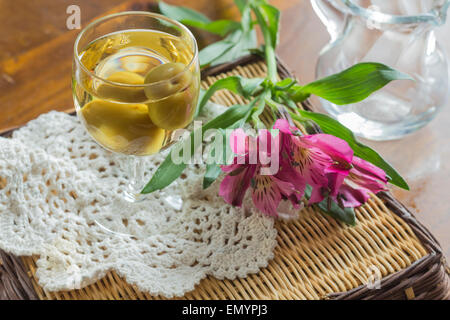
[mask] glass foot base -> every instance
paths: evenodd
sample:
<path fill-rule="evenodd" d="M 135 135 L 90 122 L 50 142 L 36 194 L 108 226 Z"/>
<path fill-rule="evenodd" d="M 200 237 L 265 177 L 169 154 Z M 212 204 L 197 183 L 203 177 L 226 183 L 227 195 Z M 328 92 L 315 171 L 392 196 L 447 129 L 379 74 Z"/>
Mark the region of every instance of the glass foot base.
<path fill-rule="evenodd" d="M 181 212 L 183 207 L 183 195 L 176 182 L 172 183 L 170 189 L 157 191 L 150 194 L 144 194 L 140 193 L 143 189 L 149 178 L 145 176 L 145 171 L 147 170 L 149 158 L 129 156 L 121 164 L 122 170 L 126 173 L 127 183 L 119 194 L 98 214 L 92 220 L 106 232 L 119 236 L 137 238 L 148 237 L 155 234 L 155 226 L 169 219 L 171 215 Z"/>
<path fill-rule="evenodd" d="M 155 194 L 153 194 L 153 200 L 148 202 L 150 195 L 135 193 L 125 193 L 123 197 L 117 198 L 100 213 L 95 217 L 94 222 L 106 232 L 117 236 L 129 238 L 145 238 L 154 235 L 153 229 L 155 224 L 158 224 L 158 220 L 165 216 L 164 220 L 169 216 L 178 213 L 182 211 L 184 201 L 181 194 L 176 194 L 172 188 L 170 196 L 167 192 L 161 191 L 157 192 L 156 198 L 160 205 L 159 209 L 154 209 L 155 201 Z"/>

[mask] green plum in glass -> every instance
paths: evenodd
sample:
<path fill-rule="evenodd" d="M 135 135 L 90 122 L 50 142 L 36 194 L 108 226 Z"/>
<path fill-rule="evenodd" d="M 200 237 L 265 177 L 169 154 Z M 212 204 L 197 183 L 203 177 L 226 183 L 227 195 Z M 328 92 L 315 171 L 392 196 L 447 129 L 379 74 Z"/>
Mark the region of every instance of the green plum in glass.
<path fill-rule="evenodd" d="M 145 183 L 137 170 L 142 158 L 159 152 L 174 142 L 172 138 L 175 130 L 188 126 L 192 121 L 196 111 L 200 85 L 200 78 L 197 43 L 191 32 L 182 24 L 157 14 L 145 12 L 125 12 L 105 17 L 90 24 L 80 33 L 75 43 L 73 73 L 73 93 L 75 106 L 79 117 L 93 139 L 105 148 L 113 152 L 130 156 L 127 166 L 130 183 L 123 195 L 130 202 L 140 201 L 143 197 L 140 193 Z"/>

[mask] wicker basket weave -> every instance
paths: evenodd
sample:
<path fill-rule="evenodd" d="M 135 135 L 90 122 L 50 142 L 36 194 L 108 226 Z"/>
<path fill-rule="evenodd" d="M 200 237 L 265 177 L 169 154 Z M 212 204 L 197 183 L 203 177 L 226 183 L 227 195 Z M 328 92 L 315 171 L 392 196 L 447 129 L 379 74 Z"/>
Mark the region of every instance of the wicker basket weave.
<path fill-rule="evenodd" d="M 357 226 L 350 227 L 321 214 L 319 209 L 314 207 L 303 209 L 296 221 L 277 221 L 278 245 L 275 250 L 275 256 L 268 266 L 257 273 L 242 279 L 219 280 L 209 276 L 182 298 L 189 299 L 450 299 L 450 283 L 448 273 L 441 249 L 435 238 L 419 223 L 409 211 L 388 193 L 380 193 L 369 200 L 367 204 L 357 209 Z M 35 276 L 36 266 L 36 257 L 15 257 L 0 251 L 0 299 L 164 299 L 140 291 L 113 272 L 93 284 L 82 289 L 64 292 L 47 292 L 40 287 Z M 206 88 L 216 80 L 231 75 L 241 75 L 247 77 L 262 77 L 266 71 L 264 63 L 257 56 L 248 56 L 234 63 L 204 70 L 202 86 Z M 215 102 L 225 105 L 244 103 L 241 98 L 227 91 L 219 91 L 213 98 Z M 378 287 L 372 288 L 365 285 L 377 271 L 382 278 Z M 291 75 L 279 61 L 279 76 L 283 78 Z M 311 105 L 307 103 L 303 107 L 310 110 Z M 12 132 L 5 132 L 4 137 Z"/>

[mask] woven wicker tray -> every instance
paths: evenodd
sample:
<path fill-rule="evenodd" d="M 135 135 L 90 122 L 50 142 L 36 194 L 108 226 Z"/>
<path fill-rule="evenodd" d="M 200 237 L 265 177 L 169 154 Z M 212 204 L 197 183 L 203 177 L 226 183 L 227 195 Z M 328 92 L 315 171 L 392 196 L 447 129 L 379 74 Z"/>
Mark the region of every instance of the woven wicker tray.
<path fill-rule="evenodd" d="M 450 280 L 441 249 L 437 241 L 414 217 L 409 211 L 388 193 L 381 193 L 369 200 L 367 204 L 357 210 L 357 226 L 349 227 L 323 215 L 315 207 L 303 209 L 297 220 L 288 222 L 277 221 L 278 245 L 275 250 L 275 256 L 268 266 L 257 273 L 242 279 L 228 280 L 218 280 L 212 277 L 206 278 L 191 292 L 180 298 L 191 299 L 450 299 Z M 0 251 L 0 299 L 164 299 L 140 291 L 113 272 L 95 283 L 80 290 L 61 292 L 47 292 L 40 287 L 35 276 L 36 266 L 36 257 L 16 257 Z M 229 75 L 240 75 L 248 77 L 262 77 L 267 68 L 258 56 L 248 56 L 235 62 L 204 70 L 202 86 L 205 88 L 216 80 Z M 224 105 L 243 103 L 240 97 L 226 91 L 220 91 L 213 97 L 214 101 Z M 370 289 L 366 285 L 373 272 L 375 266 L 382 276 L 379 288 Z M 280 79 L 291 75 L 280 61 L 278 65 Z M 302 106 L 311 110 L 311 105 L 307 103 Z M 11 130 L 2 134 L 9 137 Z"/>

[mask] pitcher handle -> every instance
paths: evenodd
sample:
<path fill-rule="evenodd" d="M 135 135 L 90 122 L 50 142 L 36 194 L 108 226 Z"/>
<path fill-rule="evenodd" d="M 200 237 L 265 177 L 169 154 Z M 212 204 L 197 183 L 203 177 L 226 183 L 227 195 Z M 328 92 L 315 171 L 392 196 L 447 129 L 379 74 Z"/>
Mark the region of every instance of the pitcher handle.
<path fill-rule="evenodd" d="M 321 21 L 325 26 L 327 30 L 330 35 L 332 41 L 336 40 L 340 34 L 343 28 L 348 14 L 337 8 L 334 0 L 311 0 L 312 7 Z"/>

